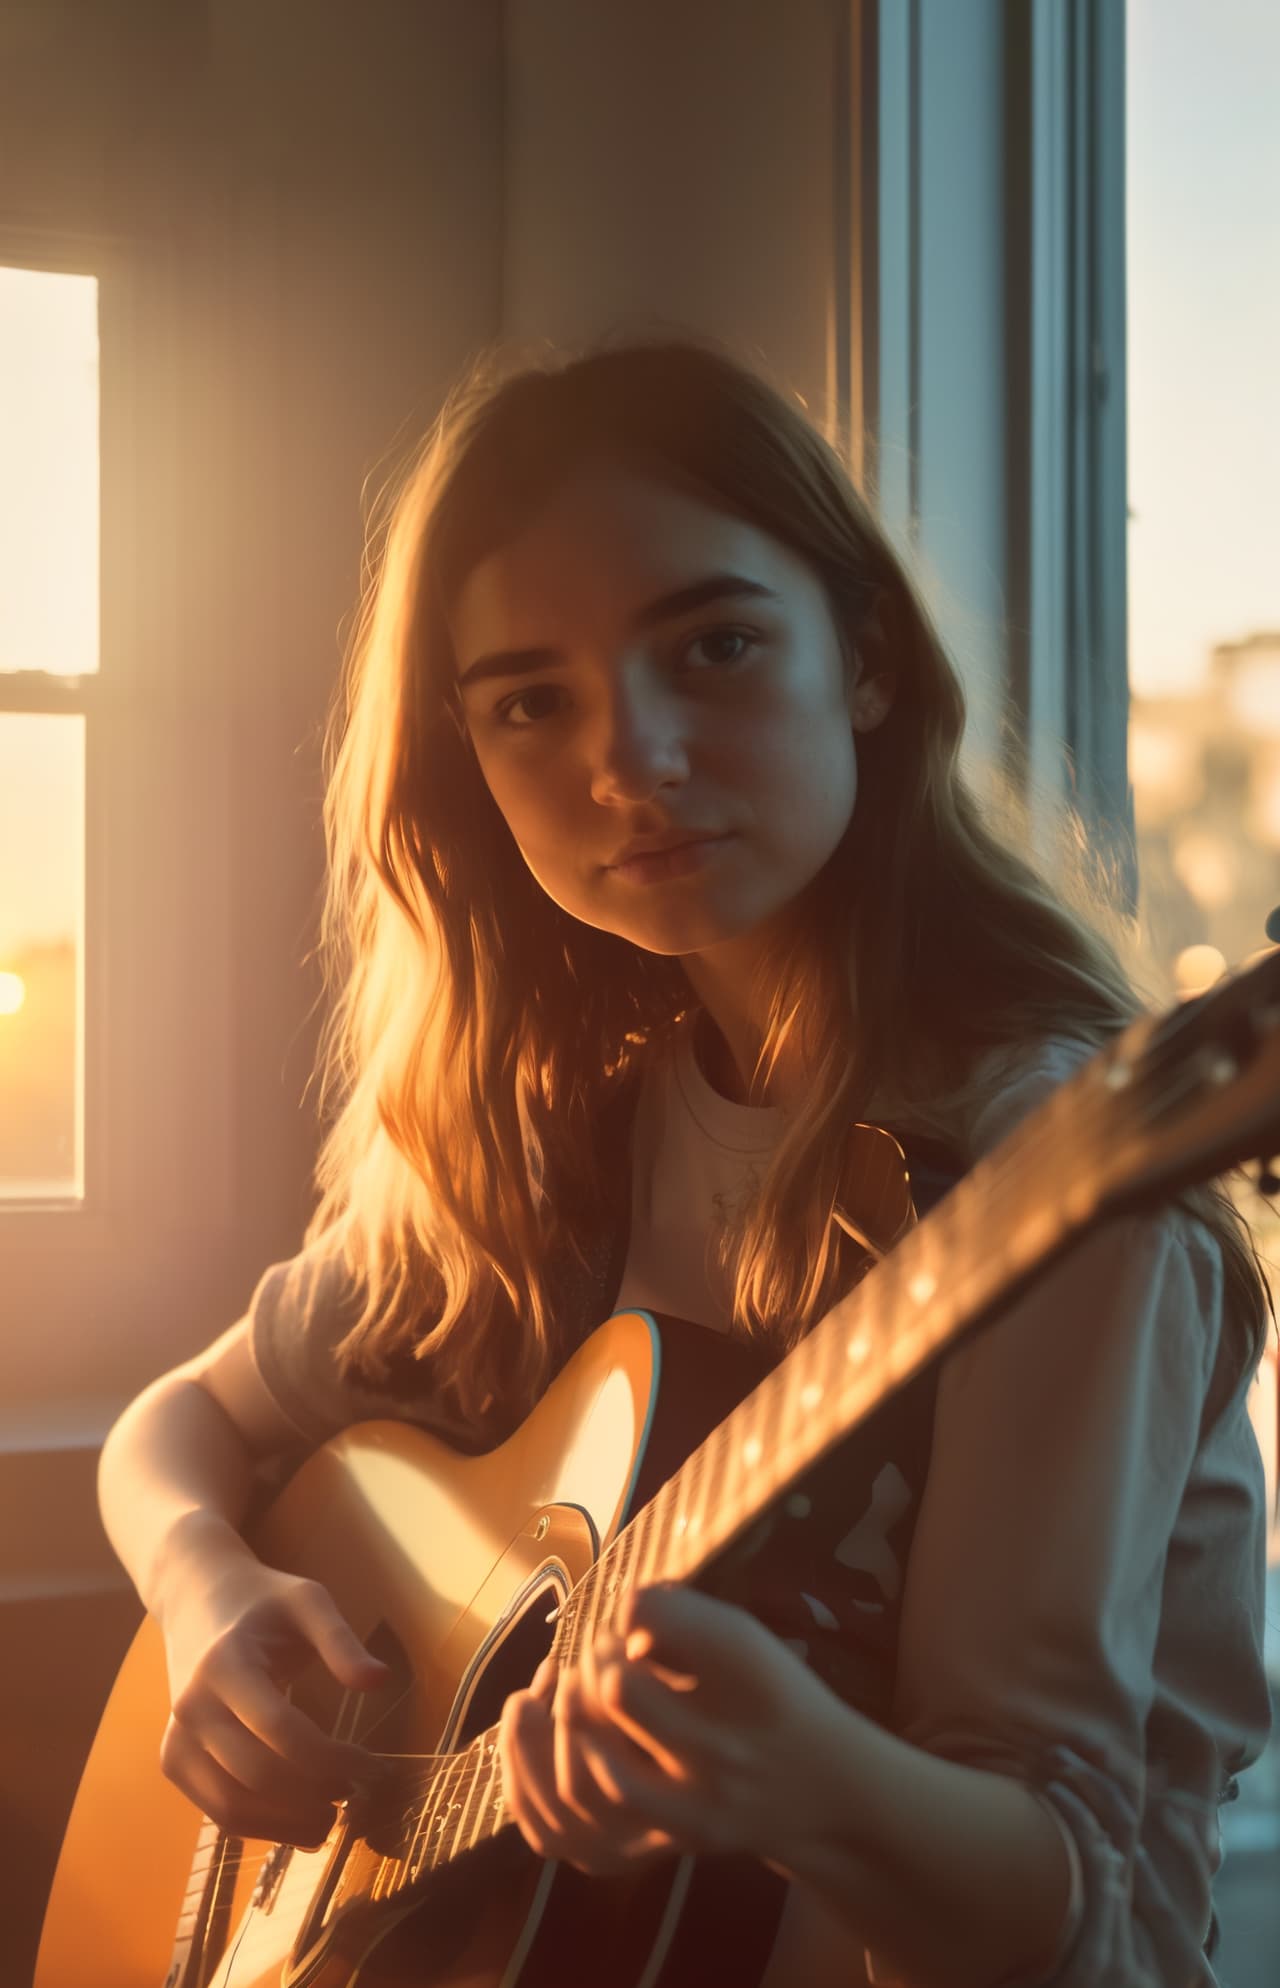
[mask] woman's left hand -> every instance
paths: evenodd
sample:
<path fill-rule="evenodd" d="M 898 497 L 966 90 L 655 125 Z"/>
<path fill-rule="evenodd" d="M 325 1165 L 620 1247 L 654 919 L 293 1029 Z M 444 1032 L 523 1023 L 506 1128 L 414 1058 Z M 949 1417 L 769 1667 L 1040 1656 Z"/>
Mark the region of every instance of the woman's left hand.
<path fill-rule="evenodd" d="M 853 1716 L 789 1648 L 743 1609 L 686 1588 L 636 1590 L 628 1599 L 617 1633 L 601 1632 L 578 1668 L 558 1673 L 551 1658 L 538 1667 L 529 1689 L 507 1698 L 498 1730 L 504 1801 L 530 1847 L 544 1858 L 563 1859 L 588 1875 L 610 1875 L 661 1854 L 741 1852 L 784 1867 L 819 1825 L 822 1778 L 815 1770 L 834 1722 Z"/>

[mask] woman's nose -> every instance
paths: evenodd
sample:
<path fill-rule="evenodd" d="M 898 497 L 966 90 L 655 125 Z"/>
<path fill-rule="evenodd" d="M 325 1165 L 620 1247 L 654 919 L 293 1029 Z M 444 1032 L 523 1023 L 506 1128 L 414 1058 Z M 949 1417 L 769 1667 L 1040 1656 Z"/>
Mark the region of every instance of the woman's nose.
<path fill-rule="evenodd" d="M 659 691 L 640 687 L 618 690 L 601 713 L 590 745 L 592 798 L 601 803 L 622 800 L 632 802 L 645 799 L 664 787 L 683 784 L 689 773 L 687 742 L 675 700 Z"/>

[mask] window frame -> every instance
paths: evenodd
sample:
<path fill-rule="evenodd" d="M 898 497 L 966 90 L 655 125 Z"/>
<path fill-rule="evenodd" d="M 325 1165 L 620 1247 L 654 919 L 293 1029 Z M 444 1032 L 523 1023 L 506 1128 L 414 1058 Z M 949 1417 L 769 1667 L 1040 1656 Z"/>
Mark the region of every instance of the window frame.
<path fill-rule="evenodd" d="M 1132 788 L 1128 776 L 1129 657 L 1127 575 L 1125 8 L 1099 0 L 1074 0 L 1071 6 L 1010 10 L 1009 94 L 1030 106 L 1029 147 L 1022 162 L 1030 190 L 1028 233 L 1020 244 L 1028 364 L 1022 370 L 1028 393 L 1020 408 L 1028 443 L 1018 482 L 1032 525 L 1025 578 L 1028 640 L 1015 646 L 1010 686 L 1023 717 L 1029 773 L 1064 790 L 1108 849 L 1129 910 L 1137 907 L 1137 872 Z M 1072 769 L 1049 765 L 1038 728 L 1043 723 L 1067 742 Z"/>
<path fill-rule="evenodd" d="M 925 315 L 925 298 L 943 293 L 948 272 L 930 264 L 940 242 L 936 214 L 949 205 L 945 154 L 926 142 L 925 124 L 956 23 L 934 0 L 861 0 L 858 23 L 861 143 L 859 168 L 861 405 L 868 421 L 863 455 L 881 521 L 907 556 L 928 571 L 939 553 L 921 516 L 923 485 L 1003 511 L 996 695 L 1007 769 L 1027 800 L 1041 859 L 1052 860 L 1052 810 L 1066 798 L 1080 808 L 1098 845 L 1107 843 L 1131 905 L 1137 900 L 1132 801 L 1127 765 L 1128 679 L 1125 376 L 1125 8 L 1102 0 L 1029 0 L 1025 7 L 983 9 L 968 26 L 986 41 L 970 75 L 946 75 L 949 130 L 999 119 L 1002 162 L 1000 232 L 960 243 L 975 283 L 996 286 L 1002 305 L 1000 426 L 984 457 L 945 459 L 929 400 L 937 325 Z M 963 100 L 977 72 L 987 93 L 979 104 Z M 957 649 L 966 648 L 963 597 L 954 631 Z"/>
<path fill-rule="evenodd" d="M 230 1220 L 226 1037 L 213 1039 L 193 1097 L 141 1081 L 168 1054 L 176 1068 L 184 1034 L 176 1003 L 186 922 L 177 899 L 172 923 L 154 915 L 174 887 L 203 894 L 216 910 L 224 861 L 202 846 L 180 776 L 186 754 L 199 743 L 201 696 L 179 680 L 181 575 L 176 354 L 164 328 L 172 322 L 176 262 L 165 241 L 0 221 L 0 264 L 98 279 L 100 470 L 100 642 L 97 674 L 65 678 L 42 672 L 0 673 L 0 713 L 84 714 L 86 735 L 83 929 L 78 967 L 81 1044 L 83 1198 L 0 1198 L 0 1254 L 18 1304 L 36 1297 L 54 1332 L 68 1307 L 81 1303 L 90 1265 L 121 1290 L 156 1230 L 225 1232 Z M 183 1203 L 185 1125 L 195 1116 L 211 1164 L 203 1169 L 200 1220 Z M 171 832 L 159 835 L 146 815 L 150 799 Z"/>

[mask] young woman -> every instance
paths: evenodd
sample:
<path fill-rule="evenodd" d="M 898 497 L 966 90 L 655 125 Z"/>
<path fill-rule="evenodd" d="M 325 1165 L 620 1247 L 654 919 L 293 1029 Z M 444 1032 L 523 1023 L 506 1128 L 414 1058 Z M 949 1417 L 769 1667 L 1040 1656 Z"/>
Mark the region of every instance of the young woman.
<path fill-rule="evenodd" d="M 240 1834 L 315 1843 L 370 1757 L 323 1734 L 282 1694 L 305 1658 L 357 1691 L 383 1675 L 324 1590 L 259 1563 L 240 1535 L 255 1470 L 372 1415 L 399 1414 L 486 1449 L 520 1423 L 577 1343 L 614 1308 L 648 1307 L 784 1355 L 866 1267 L 842 1211 L 850 1129 L 874 1121 L 969 1165 L 1132 1017 L 1138 1006 L 1115 947 L 994 831 L 958 770 L 964 698 L 919 596 L 838 458 L 788 397 L 708 342 L 610 340 L 577 358 L 486 356 L 448 399 L 381 532 L 333 733 L 325 941 L 334 979 L 319 1206 L 299 1257 L 266 1272 L 242 1321 L 135 1401 L 107 1439 L 101 1485 L 107 1529 L 165 1637 L 173 1702 L 163 1766 L 200 1808 Z M 504 1797 L 533 1850 L 601 1875 L 676 1851 L 740 1852 L 792 1880 L 765 1977 L 769 1983 L 1208 1983 L 1218 1805 L 1264 1744 L 1270 1716 L 1261 1655 L 1265 1493 L 1245 1397 L 1265 1340 L 1266 1296 L 1248 1239 L 1219 1189 L 1199 1189 L 1165 1211 L 1096 1230 L 948 1360 L 867 1469 L 849 1461 L 848 1509 L 786 1593 L 752 1612 L 689 1589 L 646 1589 L 580 1666 L 510 1696 L 501 1721 Z"/>

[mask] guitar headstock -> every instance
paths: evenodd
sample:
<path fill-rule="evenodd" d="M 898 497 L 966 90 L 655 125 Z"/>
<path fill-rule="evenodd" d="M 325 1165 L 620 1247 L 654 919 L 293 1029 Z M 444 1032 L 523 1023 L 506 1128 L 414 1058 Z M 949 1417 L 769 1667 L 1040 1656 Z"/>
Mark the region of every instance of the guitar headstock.
<path fill-rule="evenodd" d="M 1101 1135 L 1095 1156 L 1099 1211 L 1113 1213 L 1163 1200 L 1185 1187 L 1252 1160 L 1270 1162 L 1280 1151 L 1280 952 L 1279 948 L 1163 1016 L 1140 1018 L 1084 1074 L 1097 1092 L 1091 1103 Z"/>

